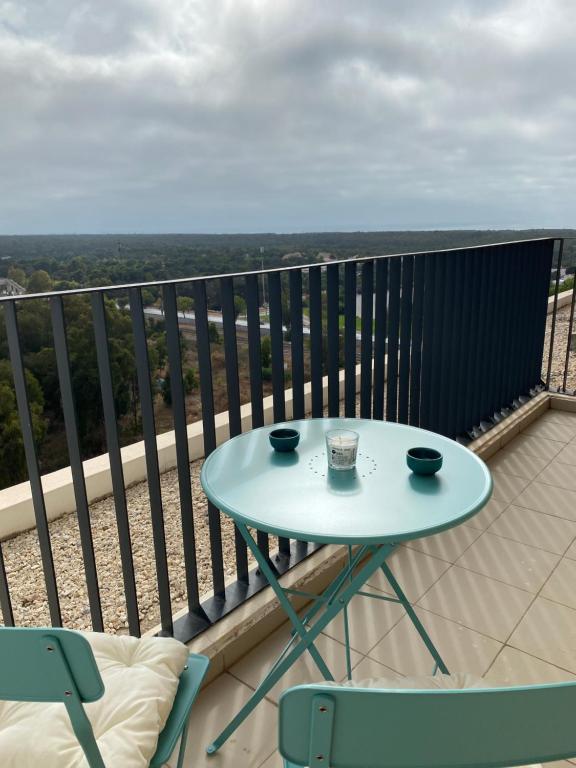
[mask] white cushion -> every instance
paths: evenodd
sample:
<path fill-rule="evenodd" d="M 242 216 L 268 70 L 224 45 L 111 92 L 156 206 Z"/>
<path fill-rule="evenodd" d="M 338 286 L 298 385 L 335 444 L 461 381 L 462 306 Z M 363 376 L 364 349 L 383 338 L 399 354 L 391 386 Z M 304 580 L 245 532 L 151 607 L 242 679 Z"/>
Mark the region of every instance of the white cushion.
<path fill-rule="evenodd" d="M 479 677 L 469 674 L 458 674 L 446 675 L 442 674 L 392 678 L 369 678 L 356 681 L 351 680 L 340 683 L 328 681 L 321 684 L 329 686 L 340 686 L 358 688 L 387 689 L 431 689 L 435 688 L 442 689 L 483 688 L 491 687 L 486 681 Z"/>
<path fill-rule="evenodd" d="M 181 673 L 188 659 L 188 649 L 176 640 L 165 638 L 138 638 L 113 636 L 97 633 L 84 633 L 91 646 L 105 686 L 104 696 L 98 701 L 84 705 L 106 766 L 128 768 L 147 768 L 156 750 L 158 737 L 165 724 L 172 707 Z M 0 765 L 4 768 L 87 768 L 87 762 L 74 734 L 64 705 L 0 701 Z"/>

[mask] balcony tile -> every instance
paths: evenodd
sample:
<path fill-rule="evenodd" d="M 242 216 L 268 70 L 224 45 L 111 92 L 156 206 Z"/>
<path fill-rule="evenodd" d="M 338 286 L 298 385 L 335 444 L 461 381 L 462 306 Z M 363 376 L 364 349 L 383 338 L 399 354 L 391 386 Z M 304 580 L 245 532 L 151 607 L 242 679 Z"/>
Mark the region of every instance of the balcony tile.
<path fill-rule="evenodd" d="M 492 497 L 486 505 L 478 513 L 466 520 L 465 525 L 480 530 L 485 530 L 497 519 L 508 506 L 508 502 L 498 500 Z"/>
<path fill-rule="evenodd" d="M 515 499 L 514 504 L 517 506 L 524 507 L 566 519 L 576 521 L 576 492 L 565 489 L 558 488 L 538 481 L 534 481 Z"/>
<path fill-rule="evenodd" d="M 556 420 L 552 420 L 541 417 L 528 426 L 521 434 L 553 440 L 564 443 L 570 442 L 576 435 L 576 423 L 565 419 L 560 421 Z"/>
<path fill-rule="evenodd" d="M 492 458 L 487 462 L 492 472 L 500 472 L 525 478 L 531 480 L 547 466 L 549 460 L 520 453 L 510 449 L 506 449 L 500 451 Z"/>
<path fill-rule="evenodd" d="M 450 563 L 454 563 L 463 552 L 481 535 L 481 531 L 463 524 L 436 535 L 419 539 L 406 543 L 406 546 Z"/>
<path fill-rule="evenodd" d="M 555 458 L 556 462 L 569 465 L 576 466 L 576 442 L 572 442 L 564 447 L 557 455 Z"/>
<path fill-rule="evenodd" d="M 401 605 L 360 596 L 353 599 L 349 605 L 348 612 L 350 635 L 350 644 L 352 648 L 363 654 L 367 654 L 372 647 L 404 616 L 404 610 Z M 343 615 L 339 614 L 322 632 L 343 644 L 345 641 Z M 382 591 L 367 587 L 364 591 L 382 595 Z"/>
<path fill-rule="evenodd" d="M 510 638 L 509 644 L 514 647 L 571 672 L 576 674 L 576 610 L 542 598 L 538 596 Z"/>
<path fill-rule="evenodd" d="M 494 499 L 510 503 L 519 495 L 530 482 L 529 478 L 522 478 L 515 475 L 506 474 L 502 472 L 494 472 L 492 476 L 494 486 L 493 495 Z"/>
<path fill-rule="evenodd" d="M 450 566 L 446 562 L 405 547 L 400 547 L 392 555 L 387 562 L 409 601 L 416 602 L 440 577 Z M 389 594 L 393 593 L 383 573 L 380 571 L 369 580 L 368 585 L 381 590 Z"/>
<path fill-rule="evenodd" d="M 541 596 L 562 604 L 576 609 L 576 561 L 572 559 L 563 558 L 542 589 Z"/>
<path fill-rule="evenodd" d="M 576 491 L 576 471 L 573 465 L 558 462 L 557 460 L 553 460 L 538 476 L 538 482 L 542 482 L 559 488 Z"/>
<path fill-rule="evenodd" d="M 531 436 L 526 434 L 521 434 L 505 446 L 506 450 L 519 454 L 536 457 L 550 461 L 558 455 L 561 450 L 565 447 L 565 443 L 544 438 Z"/>
<path fill-rule="evenodd" d="M 365 656 L 353 669 L 353 680 L 358 681 L 372 678 L 402 678 L 400 674 L 391 668 L 384 665 L 369 656 Z"/>
<path fill-rule="evenodd" d="M 486 671 L 501 648 L 500 643 L 447 619 L 418 608 L 417 613 L 425 628 L 451 672 L 469 672 L 480 676 Z M 405 675 L 431 674 L 435 663 L 409 618 L 405 616 L 383 639 L 370 653 L 371 657 Z"/>
<path fill-rule="evenodd" d="M 256 688 L 276 659 L 290 638 L 290 625 L 286 623 L 256 647 L 242 659 L 231 667 L 231 674 L 252 688 Z M 309 653 L 305 652 L 300 658 L 272 689 L 267 697 L 270 701 L 277 703 L 280 693 L 285 689 L 295 685 L 322 681 L 322 676 Z M 330 637 L 320 634 L 315 644 L 336 680 L 343 680 L 346 675 L 345 647 Z M 363 655 L 353 650 L 351 654 L 352 665 L 358 663 Z"/>
<path fill-rule="evenodd" d="M 576 522 L 571 521 L 525 508 L 512 505 L 489 527 L 488 532 L 551 552 L 562 555 L 571 541 L 576 537 Z"/>
<path fill-rule="evenodd" d="M 565 557 L 569 558 L 574 559 L 576 560 L 576 541 L 574 541 L 568 549 L 565 554 Z"/>
<path fill-rule="evenodd" d="M 208 756 L 205 750 L 211 739 L 215 738 L 249 698 L 252 692 L 249 688 L 228 674 L 223 674 L 202 691 L 194 707 L 189 729 L 185 764 L 186 768 L 212 768 L 216 765 L 220 768 L 252 768 L 259 765 L 271 755 L 277 746 L 277 708 L 267 701 L 262 701 L 214 757 Z M 168 765 L 176 767 L 177 757 L 177 749 Z"/>
<path fill-rule="evenodd" d="M 458 559 L 457 565 L 467 569 L 534 593 L 538 592 L 559 561 L 559 556 L 543 550 L 486 532 Z"/>
<path fill-rule="evenodd" d="M 509 685 L 525 685 L 549 683 L 564 682 L 576 679 L 575 675 L 509 646 L 505 646 L 496 659 L 485 677 L 494 684 Z"/>
<path fill-rule="evenodd" d="M 419 602 L 421 606 L 431 611 L 498 640 L 505 641 L 513 630 L 533 599 L 533 595 L 528 592 L 456 566 L 452 566 Z"/>

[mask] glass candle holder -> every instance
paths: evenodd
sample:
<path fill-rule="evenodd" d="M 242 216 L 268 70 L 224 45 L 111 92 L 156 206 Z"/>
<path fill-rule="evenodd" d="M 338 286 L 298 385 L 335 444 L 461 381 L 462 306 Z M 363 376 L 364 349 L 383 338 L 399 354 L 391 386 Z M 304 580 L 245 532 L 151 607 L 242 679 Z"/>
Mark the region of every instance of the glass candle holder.
<path fill-rule="evenodd" d="M 351 430 L 341 429 L 331 430 L 326 433 L 326 444 L 328 464 L 329 468 L 336 470 L 348 470 L 355 467 L 358 448 L 359 434 Z"/>

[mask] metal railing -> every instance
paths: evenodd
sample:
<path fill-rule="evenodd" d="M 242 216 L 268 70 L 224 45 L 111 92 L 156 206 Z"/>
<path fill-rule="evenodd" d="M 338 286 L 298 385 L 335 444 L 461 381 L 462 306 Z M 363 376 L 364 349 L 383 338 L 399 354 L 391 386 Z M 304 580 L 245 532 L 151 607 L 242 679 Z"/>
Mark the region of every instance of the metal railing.
<path fill-rule="evenodd" d="M 100 590 L 106 589 L 97 568 L 78 426 L 83 403 L 74 387 L 69 358 L 66 305 L 70 295 L 89 298 L 98 372 L 106 445 L 109 457 L 128 629 L 135 636 L 142 630 L 121 452 L 121 444 L 110 357 L 109 298 L 127 297 L 131 322 L 141 423 L 145 450 L 159 615 L 162 632 L 188 641 L 266 585 L 262 575 L 250 569 L 245 543 L 236 535 L 234 545 L 235 579 L 226 583 L 220 513 L 208 503 L 211 597 L 201 600 L 195 537 L 181 341 L 182 313 L 178 311 L 177 296 L 184 288 L 194 301 L 194 342 L 197 355 L 205 456 L 217 447 L 208 293 L 218 293 L 221 312 L 230 437 L 240 433 L 242 426 L 235 296 L 242 295 L 246 304 L 245 334 L 252 428 L 264 425 L 261 343 L 261 281 L 266 281 L 269 309 L 273 421 L 286 420 L 286 363 L 289 359 L 292 418 L 346 415 L 403 422 L 466 441 L 488 427 L 544 385 L 541 376 L 551 267 L 555 247 L 561 264 L 562 242 L 548 238 L 482 247 L 368 258 L 284 269 L 12 297 L 1 299 L 33 503 L 51 623 L 61 625 L 62 617 L 19 328 L 19 313 L 23 302 L 48 302 L 82 551 L 88 605 L 94 630 L 104 630 Z M 155 394 L 151 378 L 143 288 L 160 289 L 170 378 L 186 588 L 186 614 L 175 622 L 167 559 L 165 522 L 156 437 Z M 266 533 L 257 532 L 258 544 L 281 574 L 316 548 L 310 544 L 281 539 L 272 543 Z M 5 625 L 14 624 L 14 612 L 0 544 L 0 605 Z M 311 413 L 305 411 L 307 381 L 311 390 Z M 357 295 L 361 295 L 361 319 L 357 328 Z M 340 374 L 344 370 L 344 399 L 340 401 Z M 356 388 L 357 354 L 360 359 L 360 387 Z"/>

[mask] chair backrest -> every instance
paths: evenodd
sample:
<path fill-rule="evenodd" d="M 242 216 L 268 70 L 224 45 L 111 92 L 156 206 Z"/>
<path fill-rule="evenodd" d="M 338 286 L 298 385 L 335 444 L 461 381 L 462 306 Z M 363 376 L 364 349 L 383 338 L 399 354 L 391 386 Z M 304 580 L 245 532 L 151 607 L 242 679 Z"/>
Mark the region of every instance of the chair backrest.
<path fill-rule="evenodd" d="M 386 768 L 390 766 L 406 768 L 446 767 L 455 768 L 495 768 L 564 759 L 576 755 L 576 682 L 550 685 L 482 689 L 385 690 L 314 685 L 296 687 L 283 692 L 279 704 L 279 749 L 282 756 L 296 766 L 331 768 Z"/>
<path fill-rule="evenodd" d="M 66 693 L 75 687 L 83 703 L 98 700 L 104 693 L 104 686 L 88 641 L 80 634 L 69 630 L 53 628 L 0 628 L 0 700 L 50 702 L 65 701 L 70 695 Z"/>
<path fill-rule="evenodd" d="M 60 702 L 65 705 L 75 734 L 85 754 L 90 768 L 105 768 L 90 722 L 83 708 L 83 702 L 93 702 L 104 694 L 104 686 L 89 643 L 81 634 L 68 630 L 56 628 L 1 628 L 0 630 L 0 700 L 38 702 Z"/>

